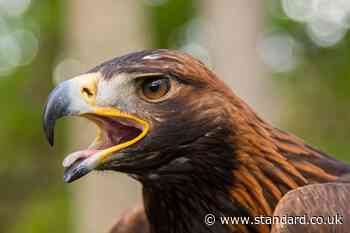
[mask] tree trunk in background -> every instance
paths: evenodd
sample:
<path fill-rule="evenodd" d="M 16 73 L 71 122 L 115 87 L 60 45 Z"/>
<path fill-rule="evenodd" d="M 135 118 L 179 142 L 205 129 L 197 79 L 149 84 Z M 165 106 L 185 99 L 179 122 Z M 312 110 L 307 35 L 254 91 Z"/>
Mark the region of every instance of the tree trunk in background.
<path fill-rule="evenodd" d="M 261 35 L 263 24 L 263 2 L 258 0 L 252 0 L 248 1 L 244 0 L 218 0 L 220 1 L 205 0 L 202 7 L 204 22 L 204 30 L 207 35 L 206 43 L 209 51 L 213 69 L 225 82 L 231 86 L 235 93 L 247 102 L 258 112 L 266 118 L 270 120 L 274 120 L 276 113 L 276 102 L 270 94 L 269 88 L 271 87 L 268 78 L 264 79 L 264 69 L 259 59 L 259 55 L 257 49 L 257 43 Z"/>
<path fill-rule="evenodd" d="M 66 54 L 70 57 L 77 59 L 83 64 L 84 68 L 83 72 L 104 61 L 131 51 L 139 50 L 145 48 L 147 44 L 145 26 L 141 24 L 145 22 L 140 2 L 136 0 L 121 1 L 111 0 L 98 1 L 94 0 L 71 0 L 67 2 L 67 13 Z M 141 190 L 139 185 L 134 181 L 124 175 L 110 172 L 106 174 L 91 174 L 75 183 L 70 187 L 74 187 L 73 214 L 73 220 L 76 227 L 72 232 L 91 233 L 99 233 L 106 232 L 110 228 L 122 211 L 134 205 L 141 200 Z M 87 127 L 85 122 L 75 121 L 72 125 L 72 133 L 71 133 L 73 144 L 70 148 L 73 150 L 86 147 L 92 140 L 95 135 L 95 129 L 91 126 Z"/>

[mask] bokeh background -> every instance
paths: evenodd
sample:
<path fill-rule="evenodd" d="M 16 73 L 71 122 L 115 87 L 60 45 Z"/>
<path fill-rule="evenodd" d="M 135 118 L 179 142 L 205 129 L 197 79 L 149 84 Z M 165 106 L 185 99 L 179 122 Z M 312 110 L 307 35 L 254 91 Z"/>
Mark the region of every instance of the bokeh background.
<path fill-rule="evenodd" d="M 63 183 L 61 162 L 65 154 L 80 147 L 85 147 L 94 136 L 93 126 L 78 120 L 59 123 L 55 149 L 49 148 L 44 138 L 41 126 L 41 114 L 46 97 L 55 84 L 80 73 L 105 60 L 129 52 L 147 48 L 174 48 L 186 51 L 204 61 L 242 97 L 264 117 L 275 124 L 300 136 L 309 142 L 343 160 L 350 161 L 349 149 L 350 127 L 350 37 L 348 31 L 350 27 L 350 0 L 344 0 L 233 0 L 130 0 L 126 1 L 118 0 L 0 0 L 0 208 L 0 232 L 11 233 L 105 232 L 123 210 L 142 200 L 138 184 L 125 176 L 111 173 L 90 175 L 70 186 Z"/>

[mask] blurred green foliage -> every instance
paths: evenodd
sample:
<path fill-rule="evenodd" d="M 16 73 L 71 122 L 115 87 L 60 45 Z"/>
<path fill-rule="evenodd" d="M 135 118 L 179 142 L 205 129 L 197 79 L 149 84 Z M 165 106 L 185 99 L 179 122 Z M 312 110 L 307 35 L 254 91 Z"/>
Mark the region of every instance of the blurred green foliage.
<path fill-rule="evenodd" d="M 196 17 L 198 14 L 199 7 L 198 6 L 199 2 L 195 0 L 169 0 L 164 3 L 157 5 L 146 5 L 146 10 L 149 14 L 149 26 L 151 33 L 151 39 L 152 47 L 157 48 L 170 48 L 174 46 L 174 42 L 182 35 L 179 35 L 181 28 Z"/>
<path fill-rule="evenodd" d="M 1 150 L 0 163 L 0 187 L 2 187 L 0 194 L 0 232 L 16 233 L 21 232 L 69 232 L 68 204 L 68 194 L 62 189 L 61 172 L 57 167 L 60 162 L 60 158 L 52 152 L 44 138 L 41 125 L 41 115 L 44 102 L 52 85 L 52 71 L 56 57 L 59 52 L 62 39 L 62 29 L 63 23 L 62 10 L 62 1 L 58 0 L 47 1 L 43 0 L 32 1 L 28 10 L 21 16 L 13 17 L 0 13 L 1 19 L 5 21 L 11 29 L 15 28 L 19 25 L 24 28 L 35 33 L 39 41 L 39 51 L 30 65 L 17 67 L 14 72 L 0 77 L 0 104 L 1 108 L 0 135 L 0 146 Z"/>
<path fill-rule="evenodd" d="M 320 47 L 315 44 L 306 33 L 306 25 L 292 20 L 285 16 L 281 6 L 280 1 L 270 0 L 266 7 L 266 18 L 267 24 L 265 30 L 268 31 L 274 30 L 287 32 L 290 35 L 298 42 L 301 49 L 300 64 L 291 73 L 283 73 L 273 74 L 274 79 L 280 89 L 278 92 L 285 94 L 286 101 L 282 107 L 283 116 L 282 117 L 289 131 L 293 132 L 312 144 L 343 160 L 350 161 L 349 151 L 350 126 L 349 122 L 350 116 L 350 37 L 348 33 L 343 40 L 331 47 L 325 48 Z M 273 11 L 270 10 L 273 4 Z"/>

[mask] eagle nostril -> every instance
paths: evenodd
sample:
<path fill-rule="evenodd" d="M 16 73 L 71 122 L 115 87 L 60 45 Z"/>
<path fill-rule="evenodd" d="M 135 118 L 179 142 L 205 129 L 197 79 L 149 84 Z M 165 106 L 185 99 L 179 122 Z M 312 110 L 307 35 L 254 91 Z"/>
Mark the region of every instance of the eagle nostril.
<path fill-rule="evenodd" d="M 89 88 L 84 87 L 82 91 L 83 91 L 84 94 L 90 97 L 93 96 L 93 92 L 88 89 Z"/>
<path fill-rule="evenodd" d="M 88 104 L 90 104 L 94 105 L 96 100 L 95 101 L 96 95 L 96 90 L 95 88 L 91 88 L 84 86 L 81 89 L 81 94 L 82 96 Z"/>
<path fill-rule="evenodd" d="M 97 84 L 95 79 L 87 79 L 85 80 L 79 80 L 80 90 L 80 95 L 84 98 L 86 102 L 90 104 L 94 104 L 97 93 Z"/>
<path fill-rule="evenodd" d="M 81 90 L 83 96 L 89 99 L 92 99 L 90 98 L 94 97 L 94 91 L 93 91 L 86 87 L 83 87 Z"/>

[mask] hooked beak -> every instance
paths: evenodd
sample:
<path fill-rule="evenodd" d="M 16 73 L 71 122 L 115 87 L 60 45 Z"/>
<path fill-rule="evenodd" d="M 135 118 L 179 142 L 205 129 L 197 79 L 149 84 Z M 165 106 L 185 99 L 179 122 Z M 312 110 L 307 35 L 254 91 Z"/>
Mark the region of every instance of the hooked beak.
<path fill-rule="evenodd" d="M 56 121 L 62 117 L 71 116 L 82 116 L 94 122 L 98 126 L 99 131 L 95 140 L 91 146 L 86 150 L 78 151 L 67 156 L 63 162 L 65 168 L 64 177 L 64 181 L 69 183 L 76 180 L 110 160 L 119 158 L 110 158 L 116 153 L 136 143 L 146 136 L 149 130 L 149 124 L 145 120 L 115 108 L 107 107 L 100 107 L 96 104 L 97 88 L 99 79 L 101 78 L 99 73 L 90 73 L 65 81 L 60 84 L 50 93 L 44 110 L 43 119 L 43 126 L 46 137 L 49 143 L 53 146 L 54 140 L 54 130 Z"/>

